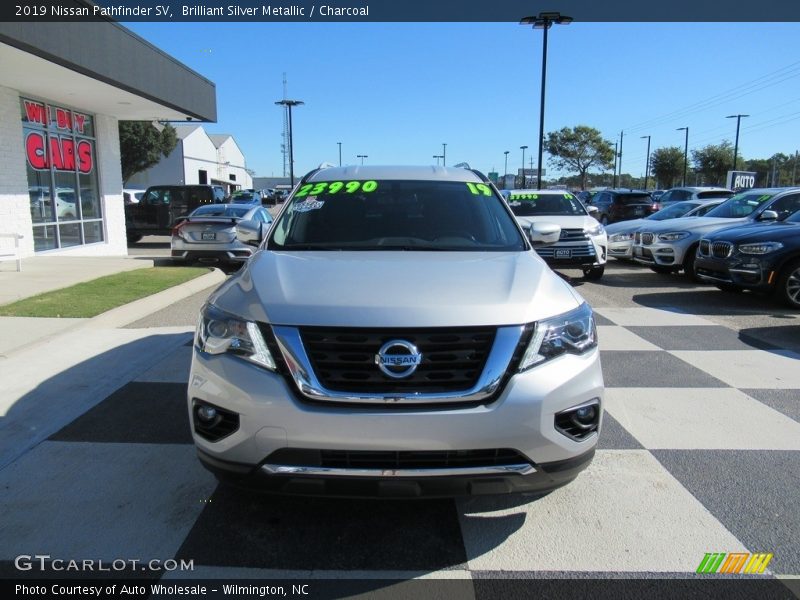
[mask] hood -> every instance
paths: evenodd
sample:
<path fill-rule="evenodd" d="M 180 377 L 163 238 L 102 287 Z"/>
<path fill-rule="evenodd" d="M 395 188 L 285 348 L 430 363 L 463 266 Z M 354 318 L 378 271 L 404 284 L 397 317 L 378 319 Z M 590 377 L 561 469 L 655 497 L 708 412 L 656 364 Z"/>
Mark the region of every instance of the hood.
<path fill-rule="evenodd" d="M 284 325 L 363 327 L 443 327 L 522 324 L 564 313 L 580 305 L 579 296 L 532 251 L 522 252 L 455 252 L 381 251 L 346 252 L 342 251 L 258 252 L 237 275 L 233 276 L 210 296 L 209 301 L 223 310 L 246 319 Z"/>
<path fill-rule="evenodd" d="M 608 235 L 612 235 L 622 233 L 630 233 L 640 229 L 644 225 L 652 223 L 654 224 L 658 222 L 656 221 L 645 219 L 634 219 L 632 220 L 621 221 L 607 225 L 605 229 Z"/>
<path fill-rule="evenodd" d="M 639 229 L 644 232 L 662 233 L 670 231 L 685 231 L 696 232 L 711 231 L 722 227 L 731 226 L 748 222 L 747 217 L 739 218 L 705 217 L 679 217 L 681 218 L 654 222 L 650 225 Z"/>
<path fill-rule="evenodd" d="M 774 241 L 782 241 L 788 239 L 800 240 L 800 223 L 790 223 L 774 222 L 757 222 L 723 229 L 715 232 L 705 238 L 714 241 L 719 241 L 723 240 L 735 243 L 744 243 Z"/>
<path fill-rule="evenodd" d="M 597 227 L 599 222 L 593 217 L 586 215 L 544 215 L 540 216 L 523 216 L 515 217 L 520 225 L 524 229 L 529 229 L 533 223 L 550 223 L 558 225 L 563 229 L 582 229 L 587 230 Z"/>

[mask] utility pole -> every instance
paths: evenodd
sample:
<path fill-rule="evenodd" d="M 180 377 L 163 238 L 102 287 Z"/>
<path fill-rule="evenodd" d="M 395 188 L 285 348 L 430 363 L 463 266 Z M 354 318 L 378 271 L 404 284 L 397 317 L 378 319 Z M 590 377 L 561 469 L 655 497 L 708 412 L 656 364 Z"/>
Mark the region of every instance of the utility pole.
<path fill-rule="evenodd" d="M 613 177 L 612 188 L 617 188 L 617 169 L 618 147 L 618 142 L 615 141 L 614 150 L 614 158 Z"/>
<path fill-rule="evenodd" d="M 621 178 L 622 172 L 622 159 L 623 143 L 624 131 L 621 131 L 620 135 L 619 148 L 619 159 L 618 163 L 619 173 L 619 186 L 622 187 L 622 182 Z"/>

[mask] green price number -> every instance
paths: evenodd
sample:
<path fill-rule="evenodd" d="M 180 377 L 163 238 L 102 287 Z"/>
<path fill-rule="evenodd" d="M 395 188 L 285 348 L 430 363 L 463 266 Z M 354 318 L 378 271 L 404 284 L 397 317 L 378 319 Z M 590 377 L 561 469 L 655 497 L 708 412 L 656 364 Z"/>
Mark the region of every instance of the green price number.
<path fill-rule="evenodd" d="M 516 194 L 511 196 L 512 201 L 513 200 L 537 200 L 538 198 L 538 194 Z"/>
<path fill-rule="evenodd" d="M 477 195 L 492 196 L 492 192 L 490 187 L 484 184 L 476 184 L 469 182 L 465 182 L 468 188 L 472 194 Z"/>
<path fill-rule="evenodd" d="M 342 191 L 352 194 L 360 190 L 363 192 L 374 192 L 378 187 L 378 183 L 373 180 L 363 182 L 355 181 L 344 182 L 340 181 L 314 183 L 302 185 L 294 197 L 316 196 L 322 194 L 334 195 Z"/>

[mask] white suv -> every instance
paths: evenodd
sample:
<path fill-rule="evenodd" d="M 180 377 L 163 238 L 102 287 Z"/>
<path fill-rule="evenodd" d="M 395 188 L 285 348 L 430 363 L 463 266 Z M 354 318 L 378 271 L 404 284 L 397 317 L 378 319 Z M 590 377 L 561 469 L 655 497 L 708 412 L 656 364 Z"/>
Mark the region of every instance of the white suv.
<path fill-rule="evenodd" d="M 263 228 L 244 221 L 238 224 L 240 239 L 260 246 L 246 266 L 217 289 L 203 308 L 196 333 L 187 402 L 200 461 L 222 480 L 282 493 L 387 496 L 436 496 L 549 491 L 574 479 L 592 460 L 600 429 L 604 389 L 593 312 L 581 296 L 542 262 L 495 188 L 478 172 L 457 167 L 372 167 L 318 168 L 302 180 L 262 241 Z M 559 226 L 534 224 L 530 236 L 534 244 L 557 241 Z"/>

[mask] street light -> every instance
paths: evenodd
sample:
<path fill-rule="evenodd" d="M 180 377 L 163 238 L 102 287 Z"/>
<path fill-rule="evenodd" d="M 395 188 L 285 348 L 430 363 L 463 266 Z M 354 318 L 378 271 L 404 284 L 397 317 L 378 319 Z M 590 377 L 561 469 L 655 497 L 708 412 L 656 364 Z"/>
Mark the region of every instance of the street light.
<path fill-rule="evenodd" d="M 358 156 L 356 157 L 361 159 L 361 165 L 363 166 L 365 157 L 366 158 L 368 158 L 368 155 L 356 155 Z"/>
<path fill-rule="evenodd" d="M 443 143 L 443 154 L 441 155 L 442 157 L 442 166 L 446 166 L 446 149 L 447 143 Z"/>
<path fill-rule="evenodd" d="M 507 176 L 507 167 L 508 157 L 509 151 L 504 151 L 505 158 L 504 165 L 504 186 L 505 184 L 505 179 Z"/>
<path fill-rule="evenodd" d="M 543 149 L 545 99 L 546 74 L 547 52 L 547 41 L 548 31 L 552 24 L 568 24 L 572 22 L 572 17 L 566 16 L 556 12 L 542 12 L 537 16 L 524 17 L 519 24 L 531 25 L 535 28 L 539 28 L 543 29 L 543 43 L 542 66 L 541 88 L 538 154 L 537 190 L 541 188 Z"/>
<path fill-rule="evenodd" d="M 339 165 L 341 168 L 342 164 L 342 142 L 337 142 L 338 146 L 339 158 Z"/>
<path fill-rule="evenodd" d="M 736 118 L 737 120 L 736 134 L 735 143 L 734 154 L 733 169 L 735 172 L 737 165 L 738 146 L 739 140 L 740 122 L 742 118 L 751 116 L 744 114 L 739 114 L 735 115 L 730 115 L 725 118 Z"/>
<path fill-rule="evenodd" d="M 522 151 L 522 183 L 521 185 L 522 189 L 526 189 L 525 163 L 525 150 L 529 147 L 526 145 L 524 145 L 519 147 Z"/>
<path fill-rule="evenodd" d="M 689 127 L 676 128 L 677 131 L 685 131 L 685 138 L 684 161 L 683 175 L 682 182 L 682 186 L 686 186 L 686 178 L 688 159 L 688 143 Z"/>
<path fill-rule="evenodd" d="M 618 147 L 618 143 L 619 142 L 615 141 L 614 150 L 614 162 L 613 171 L 612 188 L 617 188 L 617 169 Z"/>
<path fill-rule="evenodd" d="M 292 117 L 292 107 L 295 106 L 303 105 L 304 101 L 283 99 L 283 100 L 275 102 L 275 104 L 284 106 L 288 112 L 288 137 L 289 155 L 290 177 L 290 182 L 292 189 L 294 186 L 293 161 L 293 140 Z"/>
<path fill-rule="evenodd" d="M 649 170 L 650 148 L 651 135 L 641 136 L 640 140 L 641 139 L 648 139 L 647 148 L 647 157 L 646 161 L 645 180 L 644 187 L 645 191 L 647 190 L 648 182 Z"/>

